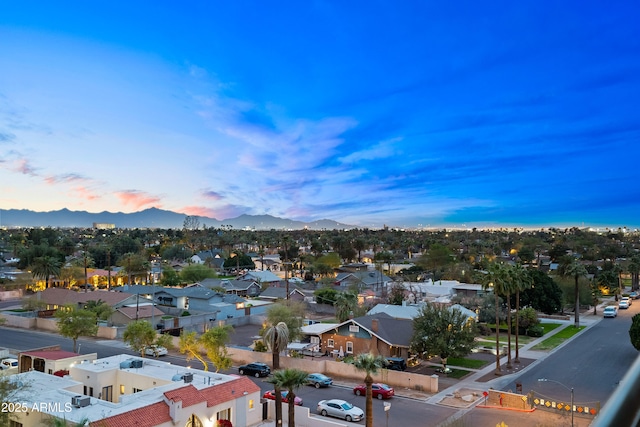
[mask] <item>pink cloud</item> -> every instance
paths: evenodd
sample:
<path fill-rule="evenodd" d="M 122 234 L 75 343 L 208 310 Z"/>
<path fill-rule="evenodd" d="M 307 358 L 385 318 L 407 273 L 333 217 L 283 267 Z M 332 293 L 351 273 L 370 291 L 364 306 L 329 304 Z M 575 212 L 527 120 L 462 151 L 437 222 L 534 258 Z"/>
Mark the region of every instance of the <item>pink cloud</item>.
<path fill-rule="evenodd" d="M 32 167 L 27 159 L 21 159 L 17 161 L 17 165 L 15 166 L 14 170 L 18 172 L 26 175 L 35 176 L 37 175 L 35 168 Z"/>
<path fill-rule="evenodd" d="M 98 194 L 97 194 L 91 190 L 86 187 L 81 186 L 79 187 L 75 187 L 73 190 L 77 198 L 78 197 L 88 201 L 94 201 L 99 199 L 102 197 Z"/>
<path fill-rule="evenodd" d="M 134 190 L 128 190 L 126 191 L 116 192 L 115 195 L 126 205 L 130 205 L 137 209 L 150 206 L 152 207 L 161 207 L 160 200 L 158 197 L 152 196 L 146 193 Z"/>
<path fill-rule="evenodd" d="M 51 185 L 59 183 L 69 183 L 81 181 L 86 181 L 85 177 L 75 174 L 69 173 L 71 174 L 53 175 L 49 176 L 44 179 L 46 183 Z"/>

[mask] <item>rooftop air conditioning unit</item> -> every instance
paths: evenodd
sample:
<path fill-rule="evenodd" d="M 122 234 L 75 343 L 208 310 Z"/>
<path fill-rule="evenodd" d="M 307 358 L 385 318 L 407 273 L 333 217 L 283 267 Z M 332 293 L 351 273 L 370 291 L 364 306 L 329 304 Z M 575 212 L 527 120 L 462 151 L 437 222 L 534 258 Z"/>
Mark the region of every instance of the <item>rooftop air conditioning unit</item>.
<path fill-rule="evenodd" d="M 132 360 L 131 365 L 132 368 L 142 368 L 143 366 L 143 361 L 138 359 L 134 360 Z"/>
<path fill-rule="evenodd" d="M 90 397 L 77 395 L 72 397 L 72 405 L 77 408 L 89 406 L 90 404 Z"/>
<path fill-rule="evenodd" d="M 185 373 L 183 376 L 184 383 L 191 383 L 193 380 L 193 373 Z"/>

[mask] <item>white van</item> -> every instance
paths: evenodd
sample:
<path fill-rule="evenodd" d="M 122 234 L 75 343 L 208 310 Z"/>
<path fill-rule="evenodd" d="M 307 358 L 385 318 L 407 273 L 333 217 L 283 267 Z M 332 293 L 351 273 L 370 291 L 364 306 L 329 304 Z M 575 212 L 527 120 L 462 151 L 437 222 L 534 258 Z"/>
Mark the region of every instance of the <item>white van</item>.
<path fill-rule="evenodd" d="M 4 369 L 3 370 L 15 368 L 16 370 L 18 367 L 18 360 L 13 358 L 6 358 L 8 359 L 3 359 L 0 363 L 0 369 Z"/>

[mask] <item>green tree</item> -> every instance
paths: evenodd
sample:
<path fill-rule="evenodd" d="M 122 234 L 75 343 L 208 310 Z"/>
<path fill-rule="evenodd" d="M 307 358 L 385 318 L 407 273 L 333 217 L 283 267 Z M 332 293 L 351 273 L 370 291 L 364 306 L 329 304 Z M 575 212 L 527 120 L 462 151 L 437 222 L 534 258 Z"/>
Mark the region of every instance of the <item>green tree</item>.
<path fill-rule="evenodd" d="M 439 276 L 438 272 L 444 270 L 444 268 L 455 261 L 454 253 L 447 247 L 438 243 L 434 243 L 428 250 L 428 251 L 417 260 L 416 264 L 424 268 L 425 270 L 430 271 L 434 274 L 434 280 L 439 280 Z"/>
<path fill-rule="evenodd" d="M 632 324 L 629 330 L 630 340 L 635 349 L 640 351 L 640 314 L 637 314 L 632 317 Z"/>
<path fill-rule="evenodd" d="M 156 339 L 156 333 L 151 324 L 145 320 L 138 320 L 129 323 L 126 328 L 123 334 L 123 341 L 128 344 L 131 348 L 133 350 L 140 353 L 141 357 L 145 357 L 145 349 L 153 345 Z"/>
<path fill-rule="evenodd" d="M 587 271 L 583 264 L 578 260 L 572 257 L 570 261 L 564 263 L 564 265 L 561 265 L 561 274 L 566 277 L 570 277 L 574 279 L 575 286 L 574 287 L 575 296 L 574 313 L 574 325 L 576 328 L 579 327 L 580 322 L 579 318 L 580 318 L 579 310 L 580 306 L 579 293 L 579 279 L 587 275 Z"/>
<path fill-rule="evenodd" d="M 314 293 L 315 297 L 318 304 L 328 304 L 333 305 L 335 302 L 337 297 L 338 291 L 332 287 L 328 286 L 317 289 Z"/>
<path fill-rule="evenodd" d="M 405 296 L 405 288 L 399 284 L 394 284 L 391 288 L 388 298 L 388 303 L 394 305 L 400 305 L 404 302 Z"/>
<path fill-rule="evenodd" d="M 437 355 L 441 358 L 443 372 L 447 372 L 447 357 L 462 357 L 468 355 L 474 347 L 476 334 L 475 323 L 459 310 L 432 304 L 426 304 L 420 310 L 413 323 L 413 335 L 410 346 L 412 351 L 420 355 Z"/>
<path fill-rule="evenodd" d="M 202 264 L 193 264 L 185 267 L 180 273 L 180 279 L 182 283 L 192 284 L 203 280 L 209 278 L 213 278 L 217 277 L 215 270 Z"/>
<path fill-rule="evenodd" d="M 386 365 L 386 360 L 381 356 L 370 353 L 361 353 L 356 356 L 353 363 L 355 368 L 360 371 L 367 373 L 364 380 L 366 388 L 365 413 L 365 423 L 366 427 L 373 427 L 373 410 L 372 387 L 373 381 L 372 374 L 376 373 Z"/>
<path fill-rule="evenodd" d="M 305 305 L 299 302 L 288 300 L 271 306 L 266 313 L 268 325 L 276 325 L 281 322 L 286 323 L 290 342 L 301 337 L 302 320 L 305 314 Z"/>
<path fill-rule="evenodd" d="M 529 306 L 546 314 L 553 314 L 561 311 L 563 295 L 562 291 L 557 283 L 548 275 L 544 272 L 535 269 L 528 272 L 531 278 L 533 283 L 531 287 L 521 292 L 521 306 Z"/>
<path fill-rule="evenodd" d="M 284 369 L 273 372 L 273 376 L 266 381 L 274 384 L 274 388 L 285 389 L 287 390 L 288 406 L 288 427 L 295 427 L 295 404 L 296 390 L 302 386 L 307 384 L 308 373 L 297 369 Z"/>
<path fill-rule="evenodd" d="M 334 304 L 336 313 L 336 317 L 339 322 L 344 322 L 352 316 L 356 316 L 358 305 L 358 301 L 357 296 L 354 292 L 345 291 L 337 294 L 335 303 Z"/>
<path fill-rule="evenodd" d="M 280 353 L 285 351 L 290 341 L 289 329 L 284 321 L 281 321 L 276 324 L 272 324 L 264 330 L 263 340 L 272 353 L 272 361 L 273 369 L 277 371 L 280 367 Z M 274 389 L 276 408 L 276 425 L 282 425 L 282 404 L 281 389 L 278 384 L 274 384 Z"/>
<path fill-rule="evenodd" d="M 202 363 L 204 372 L 209 370 L 208 363 L 201 353 L 202 348 L 202 344 L 198 338 L 196 331 L 186 332 L 183 330 L 180 335 L 179 339 L 178 350 L 181 353 L 186 355 L 186 361 L 189 362 L 195 358 Z"/>
<path fill-rule="evenodd" d="M 180 276 L 176 270 L 171 267 L 164 267 L 163 269 L 162 276 L 159 283 L 163 286 L 174 287 L 180 285 Z"/>
<path fill-rule="evenodd" d="M 14 380 L 15 377 L 7 375 L 0 374 L 0 405 L 18 402 L 20 399 L 20 394 L 29 393 L 30 384 Z M 9 426 L 14 414 L 6 410 L 0 410 L 0 426 Z"/>
<path fill-rule="evenodd" d="M 49 281 L 51 277 L 58 277 L 60 273 L 61 265 L 60 261 L 56 258 L 52 256 L 42 256 L 34 259 L 32 265 L 30 266 L 31 272 L 34 278 L 44 280 L 46 283 L 45 287 L 49 289 Z"/>
<path fill-rule="evenodd" d="M 84 308 L 95 313 L 98 320 L 100 321 L 104 321 L 108 320 L 111 315 L 112 315 L 114 311 L 112 307 L 105 302 L 100 299 L 96 300 L 98 301 L 92 300 L 86 302 Z"/>
<path fill-rule="evenodd" d="M 68 421 L 64 418 L 60 418 L 51 416 L 45 420 L 45 426 L 50 427 L 83 427 L 89 425 L 90 419 L 85 417 L 77 422 Z"/>
<path fill-rule="evenodd" d="M 55 318 L 58 320 L 57 325 L 59 332 L 62 336 L 73 339 L 73 351 L 77 353 L 77 339 L 81 336 L 96 336 L 98 329 L 96 313 L 88 310 L 80 309 L 73 305 L 66 306 L 55 311 Z"/>
<path fill-rule="evenodd" d="M 232 325 L 221 325 L 210 328 L 200 337 L 200 341 L 206 353 L 208 358 L 216 368 L 216 372 L 230 368 L 232 364 L 232 360 L 229 356 L 226 344 L 228 344 L 230 338 L 230 334 L 233 330 Z"/>

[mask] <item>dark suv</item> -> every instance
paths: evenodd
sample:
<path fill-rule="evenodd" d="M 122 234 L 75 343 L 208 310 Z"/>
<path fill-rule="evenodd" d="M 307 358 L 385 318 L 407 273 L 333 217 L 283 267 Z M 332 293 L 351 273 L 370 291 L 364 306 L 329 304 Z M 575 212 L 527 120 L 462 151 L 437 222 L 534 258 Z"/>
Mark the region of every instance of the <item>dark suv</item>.
<path fill-rule="evenodd" d="M 265 377 L 270 374 L 270 370 L 269 366 L 263 363 L 255 362 L 239 366 L 238 370 L 241 375 L 251 375 L 257 377 Z"/>
<path fill-rule="evenodd" d="M 386 360 L 387 364 L 386 368 L 390 370 L 405 371 L 407 368 L 406 362 L 403 358 L 395 357 L 387 357 Z"/>

